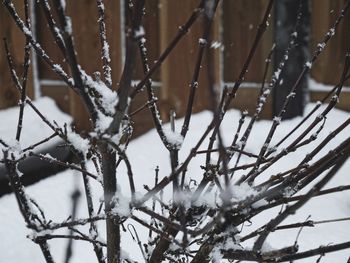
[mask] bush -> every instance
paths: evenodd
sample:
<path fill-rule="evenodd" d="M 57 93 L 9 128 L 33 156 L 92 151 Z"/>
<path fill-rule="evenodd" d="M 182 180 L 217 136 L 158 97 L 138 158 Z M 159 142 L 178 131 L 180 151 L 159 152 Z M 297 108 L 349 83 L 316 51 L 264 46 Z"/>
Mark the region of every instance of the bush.
<path fill-rule="evenodd" d="M 60 137 L 79 160 L 77 164 L 60 162 L 50 157 L 35 153 L 36 145 L 28 149 L 22 149 L 1 140 L 5 163 L 11 185 L 27 227 L 35 232 L 30 238 L 38 244 L 47 262 L 54 262 L 48 243 L 50 239 L 59 238 L 76 239 L 91 242 L 98 262 L 133 262 L 122 253 L 121 229 L 135 221 L 144 227 L 130 230 L 137 241 L 134 247 L 140 249 L 146 262 L 179 261 L 204 262 L 226 260 L 269 262 L 291 261 L 350 247 L 349 242 L 329 245 L 298 253 L 298 242 L 278 249 L 269 249 L 265 242 L 270 233 L 278 230 L 313 226 L 318 223 L 311 220 L 285 225 L 279 225 L 297 211 L 313 197 L 341 191 L 349 187 L 345 186 L 323 189 L 345 163 L 350 153 L 350 138 L 345 139 L 331 148 L 327 148 L 337 135 L 350 124 L 350 119 L 333 128 L 332 132 L 321 140 L 319 135 L 327 124 L 327 117 L 337 103 L 345 80 L 349 78 L 349 52 L 345 57 L 345 65 L 338 84 L 302 119 L 279 141 L 274 140 L 289 104 L 293 99 L 302 79 L 308 72 L 334 34 L 349 5 L 349 1 L 335 23 L 317 47 L 311 59 L 304 66 L 284 102 L 282 110 L 274 117 L 270 127 L 258 149 L 248 150 L 246 146 L 271 90 L 277 86 L 280 80 L 279 74 L 284 68 L 288 60 L 288 52 L 294 47 L 296 34 L 291 34 L 290 43 L 278 68 L 267 85 L 262 85 L 255 111 L 250 119 L 245 111 L 237 121 L 237 130 L 223 136 L 222 124 L 231 103 L 235 97 L 268 24 L 269 15 L 273 6 L 273 0 L 268 4 L 249 55 L 233 88 L 224 88 L 218 95 L 212 80 L 208 77 L 210 92 L 212 96 L 212 117 L 203 133 L 189 152 L 182 152 L 182 145 L 191 127 L 192 108 L 198 85 L 199 72 L 204 54 L 208 57 L 208 68 L 212 70 L 209 47 L 211 23 L 219 1 L 201 1 L 190 17 L 154 65 L 149 65 L 142 21 L 145 0 L 137 1 L 128 8 L 131 25 L 127 32 L 125 66 L 116 92 L 113 88 L 108 44 L 105 29 L 103 0 L 97 0 L 103 68 L 103 74 L 88 75 L 78 64 L 75 51 L 70 19 L 66 14 L 64 1 L 55 1 L 51 8 L 48 1 L 40 1 L 47 15 L 48 23 L 57 45 L 63 52 L 66 65 L 59 65 L 51 59 L 32 35 L 26 0 L 26 20 L 21 20 L 11 0 L 5 0 L 4 4 L 16 24 L 26 37 L 24 75 L 19 79 L 7 45 L 7 57 L 14 83 L 21 95 L 20 110 L 16 139 L 20 141 L 24 105 L 31 107 L 52 130 L 55 136 Z M 20 172 L 17 168 L 18 163 L 29 155 L 79 171 L 83 177 L 88 214 L 87 218 L 76 219 L 74 215 L 77 195 L 74 195 L 72 216 L 61 223 L 46 218 L 39 201 L 32 200 L 21 183 Z M 157 102 L 152 85 L 151 77 L 198 18 L 203 19 L 203 36 L 199 40 L 198 62 L 195 67 L 181 132 L 175 132 L 174 119 L 170 128 L 165 128 L 159 116 Z M 30 48 L 78 95 L 87 108 L 93 129 L 88 135 L 82 136 L 70 127 L 62 126 L 48 120 L 26 95 L 26 83 Z M 155 167 L 155 185 L 137 189 L 133 179 L 143 175 L 134 175 L 134 168 L 142 164 L 134 163 L 134 157 L 128 155 L 128 146 L 133 127 L 129 110 L 130 103 L 140 92 L 146 92 L 148 97 L 146 105 L 152 114 L 154 126 L 159 136 L 157 143 L 163 144 L 169 153 L 171 166 L 171 174 L 164 175 L 160 169 Z M 245 236 L 239 236 L 241 229 L 263 212 L 276 207 L 281 207 L 280 212 L 261 226 L 250 225 Z M 136 85 L 132 87 L 132 75 L 136 57 L 141 55 L 145 78 Z M 90 184 L 93 179 L 103 187 L 104 198 L 99 209 L 95 207 Z M 125 165 L 130 190 L 128 198 L 118 188 L 121 163 Z M 190 168 L 195 158 L 201 154 L 205 154 L 201 177 L 193 175 Z M 286 170 L 283 160 L 296 152 L 304 155 L 302 159 Z M 101 241 L 98 222 L 104 220 L 106 225 L 106 241 Z M 149 239 L 142 241 L 137 234 L 149 230 Z M 244 248 L 244 241 L 256 238 L 251 248 Z M 70 231 L 68 235 L 55 235 L 56 231 L 64 228 Z M 266 73 L 274 51 L 273 47 L 266 61 Z M 77 230 L 80 225 L 87 225 L 89 234 Z M 162 193 L 171 193 L 171 200 L 162 200 Z M 96 170 L 92 172 L 86 168 L 91 161 Z M 206 150 L 199 149 L 209 137 Z M 311 151 L 306 154 L 303 148 L 312 145 Z M 72 250 L 70 245 L 67 251 L 67 261 Z M 56 21 L 52 14 L 53 8 L 58 15 Z M 330 150 L 320 156 L 319 152 L 325 149 Z M 50 142 L 50 138 L 43 138 L 43 143 Z M 273 172 L 277 165 L 280 171 Z M 265 74 L 263 83 L 268 82 Z M 231 143 L 225 142 L 231 136 Z M 145 145 L 145 155 L 149 145 Z M 323 102 L 326 106 L 320 109 Z"/>

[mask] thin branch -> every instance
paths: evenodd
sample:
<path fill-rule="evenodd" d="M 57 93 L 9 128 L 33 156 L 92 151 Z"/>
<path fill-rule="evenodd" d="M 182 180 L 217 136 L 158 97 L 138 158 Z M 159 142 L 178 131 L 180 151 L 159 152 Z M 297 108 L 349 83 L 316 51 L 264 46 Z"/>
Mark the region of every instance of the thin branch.
<path fill-rule="evenodd" d="M 255 251 L 260 251 L 261 248 L 265 240 L 272 230 L 276 228 L 278 224 L 282 222 L 285 218 L 294 213 L 307 202 L 311 198 L 319 192 L 330 179 L 334 177 L 334 176 L 343 165 L 348 158 L 349 151 L 346 156 L 338 161 L 330 171 L 306 194 L 304 198 L 298 201 L 294 204 L 285 209 L 282 213 L 268 223 L 265 228 L 259 236 L 259 237 L 254 244 L 253 249 Z"/>
<path fill-rule="evenodd" d="M 40 159 L 40 160 L 55 164 L 71 169 L 79 171 L 94 179 L 98 181 L 100 181 L 100 178 L 97 176 L 73 164 L 66 163 L 58 160 L 54 158 L 50 157 L 46 155 L 33 153 L 34 152 L 30 152 L 29 155 Z"/>
<path fill-rule="evenodd" d="M 203 28 L 203 32 L 202 36 L 199 40 L 199 47 L 196 61 L 191 82 L 186 111 L 185 110 L 185 115 L 181 131 L 181 135 L 185 138 L 188 131 L 190 121 L 192 113 L 193 105 L 197 88 L 198 90 L 198 82 L 202 61 L 205 49 L 207 47 L 210 35 L 211 28 L 219 1 L 220 0 L 215 0 L 211 6 L 207 4 L 205 8 L 211 7 L 213 10 L 205 10 L 204 15 L 204 22 L 205 24 Z"/>
<path fill-rule="evenodd" d="M 283 256 L 277 259 L 277 261 L 270 261 L 273 262 L 284 262 L 296 260 L 324 254 L 333 252 L 345 249 L 350 248 L 350 242 L 343 242 L 345 243 L 334 244 L 336 245 L 321 246 L 318 248 L 290 255 Z"/>
<path fill-rule="evenodd" d="M 99 27 L 99 33 L 101 45 L 101 54 L 103 65 L 103 69 L 104 77 L 106 84 L 109 88 L 112 88 L 112 71 L 110 63 L 111 61 L 109 51 L 109 44 L 107 40 L 106 32 L 105 17 L 105 7 L 103 1 L 104 0 L 96 0 L 99 17 L 98 19 Z"/>

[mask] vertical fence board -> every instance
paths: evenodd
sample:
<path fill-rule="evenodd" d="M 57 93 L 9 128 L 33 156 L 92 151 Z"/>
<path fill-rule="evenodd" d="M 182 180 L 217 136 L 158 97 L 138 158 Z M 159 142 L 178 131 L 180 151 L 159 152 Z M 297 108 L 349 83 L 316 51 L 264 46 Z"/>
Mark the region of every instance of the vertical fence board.
<path fill-rule="evenodd" d="M 97 5 L 95 1 L 90 1 L 86 3 L 81 1 L 68 2 L 67 13 L 72 18 L 73 34 L 73 38 L 77 53 L 77 58 L 78 62 L 87 73 L 91 75 L 94 72 L 98 71 L 102 72 L 101 51 L 101 46 L 98 34 L 99 34 Z M 105 1 L 105 19 L 107 30 L 107 37 L 109 42 L 110 48 L 111 65 L 113 70 L 113 87 L 115 88 L 120 77 L 122 59 L 121 56 L 121 47 L 120 6 L 119 1 Z M 59 86 L 48 87 L 42 86 L 43 95 L 49 95 L 58 99 L 58 104 L 62 110 L 67 111 L 74 117 L 77 130 L 88 130 L 90 126 L 87 112 L 80 98 L 72 91 L 65 87 Z M 46 19 L 40 6 L 37 6 L 37 33 L 40 43 L 55 62 L 61 64 L 65 70 L 69 73 L 69 69 L 64 61 L 61 52 L 56 45 L 47 25 Z M 40 79 L 59 80 L 58 76 L 41 60 L 39 64 Z M 49 90 L 51 88 L 57 91 Z M 52 14 L 56 17 L 56 13 Z"/>
<path fill-rule="evenodd" d="M 0 35 L 1 39 L 0 50 L 0 109 L 9 107 L 17 105 L 19 97 L 19 93 L 15 87 L 13 82 L 11 78 L 10 72 L 7 61 L 6 54 L 4 47 L 3 38 L 6 38 L 8 42 L 10 50 L 18 77 L 22 79 L 23 70 L 24 54 L 25 38 L 21 32 L 17 27 L 5 8 L 1 5 L 0 12 Z M 23 1 L 15 0 L 13 3 L 22 19 L 24 19 L 24 14 Z M 29 79 L 27 82 L 27 94 L 31 97 L 33 96 L 32 73 L 30 67 L 29 74 Z"/>
<path fill-rule="evenodd" d="M 55 63 L 60 64 L 65 71 L 68 71 L 63 55 L 57 46 L 49 28 L 47 21 L 42 8 L 41 4 L 36 4 L 36 36 L 38 41 L 50 57 Z M 42 59 L 38 58 L 38 66 L 39 72 L 38 77 L 41 79 L 59 80 L 60 79 L 55 72 L 52 71 Z M 52 8 L 53 14 L 55 18 L 57 24 L 59 24 L 57 20 L 57 15 L 54 11 L 54 8 Z"/>
<path fill-rule="evenodd" d="M 236 81 L 251 48 L 257 31 L 257 28 L 263 17 L 269 0 L 256 1 L 254 0 L 223 0 L 223 14 L 222 19 L 224 52 L 223 61 L 223 77 L 225 82 L 234 82 Z M 262 81 L 265 64 L 265 60 L 272 46 L 273 42 L 274 25 L 272 17 L 269 21 L 270 24 L 261 41 L 258 47 L 246 74 L 245 81 L 248 82 L 260 83 Z M 253 113 L 255 110 L 256 99 L 259 93 L 257 89 L 249 87 L 249 83 L 247 88 L 241 87 L 238 91 L 237 98 L 233 102 L 233 107 L 241 109 L 247 109 L 249 113 Z M 271 99 L 269 98 L 261 115 L 264 119 L 272 116 L 272 110 Z M 269 75 L 267 80 L 269 82 Z"/>
<path fill-rule="evenodd" d="M 311 74 L 316 81 L 326 84 L 336 84 L 339 80 L 342 70 L 344 61 L 345 53 L 350 46 L 350 13 L 348 12 L 339 26 L 335 36 L 330 41 L 324 51 L 320 56 L 318 61 L 313 66 Z M 346 1 L 322 0 L 312 0 L 311 42 L 310 48 L 312 52 L 318 43 L 321 41 L 328 30 L 333 24 Z M 349 79 L 346 84 L 350 85 Z"/>
<path fill-rule="evenodd" d="M 91 74 L 97 71 L 102 72 L 101 51 L 101 46 L 99 38 L 99 29 L 97 20 L 98 18 L 97 6 L 95 1 L 90 1 L 86 2 L 81 0 L 81 1 L 68 2 L 68 15 L 73 16 L 72 20 L 74 40 L 77 53 L 78 62 L 87 73 Z M 121 45 L 120 36 L 121 32 L 120 27 L 120 8 L 119 1 L 105 1 L 107 35 L 110 47 L 111 64 L 113 71 L 113 87 L 116 87 L 116 84 L 119 80 L 121 69 Z M 70 91 L 71 100 L 70 107 L 71 113 L 76 122 L 76 128 L 79 130 L 89 130 L 90 127 L 87 112 L 80 98 L 72 91 Z M 83 14 L 77 15 L 81 10 L 85 10 Z"/>
<path fill-rule="evenodd" d="M 1 40 L 0 57 L 0 109 L 7 108 L 16 104 L 18 100 L 18 93 L 14 87 L 10 74 L 6 59 L 6 52 L 5 52 L 3 43 Z M 4 8 L 0 8 L 0 25 L 1 23 L 0 30 L 1 38 L 6 37 L 9 42 L 15 42 L 13 43 L 23 42 L 23 39 L 18 37 L 14 39 L 12 37 L 11 31 L 17 31 L 13 22 L 9 20 L 9 16 Z"/>
<path fill-rule="evenodd" d="M 247 57 L 255 37 L 257 28 L 263 17 L 268 1 L 266 0 L 259 1 L 253 0 L 237 0 L 233 1 L 229 0 L 223 0 L 223 33 L 224 55 L 224 82 L 235 82 Z M 247 73 L 245 80 L 248 82 L 261 82 L 263 76 L 265 59 L 272 46 L 273 38 L 273 20 L 270 19 L 270 24 L 261 41 Z"/>
<path fill-rule="evenodd" d="M 191 81 L 198 49 L 199 45 L 198 41 L 202 34 L 202 20 L 198 19 L 189 32 L 180 42 L 166 60 L 162 66 L 161 73 L 162 86 L 161 91 L 162 109 L 161 113 L 163 118 L 167 118 L 171 109 L 175 110 L 178 116 L 182 116 L 186 108 L 189 91 L 189 85 Z M 170 1 L 166 0 L 160 0 L 160 44 L 161 50 L 165 49 L 178 31 L 178 27 L 183 25 L 187 20 L 191 14 L 194 8 L 198 5 L 199 1 L 189 0 Z M 199 82 L 199 86 L 197 90 L 197 97 L 194 103 L 194 111 L 202 110 L 208 106 L 210 98 L 207 82 L 207 70 L 205 58 L 203 59 Z M 213 40 L 219 40 L 219 32 L 218 28 L 219 22 L 219 17 L 217 12 L 212 26 L 213 30 Z M 219 83 L 219 78 L 220 74 L 218 65 L 219 57 L 219 48 L 215 55 L 215 73 L 216 83 Z"/>
<path fill-rule="evenodd" d="M 41 92 L 42 96 L 47 96 L 52 98 L 60 109 L 65 112 L 68 113 L 70 112 L 70 102 L 69 87 L 65 86 L 61 86 L 57 85 L 58 86 L 42 86 L 41 88 Z"/>
<path fill-rule="evenodd" d="M 148 61 L 151 66 L 159 56 L 159 11 L 158 7 L 159 3 L 159 0 L 147 0 L 145 4 L 145 12 L 143 17 L 142 22 L 145 32 L 146 45 L 148 53 Z M 136 62 L 135 71 L 133 75 L 133 79 L 138 80 L 142 79 L 144 75 L 142 66 L 139 51 L 136 57 Z M 159 81 L 159 72 L 157 72 L 153 75 L 152 80 Z"/>
<path fill-rule="evenodd" d="M 147 49 L 148 62 L 151 67 L 156 59 L 157 60 L 159 56 L 159 11 L 158 7 L 159 3 L 159 0 L 147 0 L 145 4 L 145 11 L 142 22 L 145 32 L 145 37 L 146 41 L 145 45 Z M 138 124 L 134 126 L 133 134 L 136 136 L 141 134 L 149 130 L 154 127 L 152 117 L 148 109 L 147 108 L 134 115 L 131 120 Z M 146 91 L 138 94 L 132 102 L 130 106 L 130 113 L 142 106 L 147 102 L 148 98 Z M 143 69 L 141 62 L 141 58 L 139 50 L 137 52 L 135 69 L 133 73 L 133 79 L 138 80 L 143 79 L 144 74 Z M 159 72 L 156 72 L 152 77 L 152 81 L 159 81 L 160 79 Z M 159 87 L 155 87 L 156 93 L 159 93 Z"/>

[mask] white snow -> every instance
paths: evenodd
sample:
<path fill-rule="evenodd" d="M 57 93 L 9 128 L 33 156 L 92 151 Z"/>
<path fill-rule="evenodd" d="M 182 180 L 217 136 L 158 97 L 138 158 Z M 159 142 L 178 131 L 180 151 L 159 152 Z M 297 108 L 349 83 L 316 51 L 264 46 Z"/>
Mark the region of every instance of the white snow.
<path fill-rule="evenodd" d="M 104 41 L 103 46 L 103 56 L 106 57 L 107 61 L 109 62 L 111 61 L 110 56 L 109 49 L 109 45 L 107 41 Z"/>
<path fill-rule="evenodd" d="M 317 44 L 317 49 L 320 53 L 326 46 L 326 43 L 322 42 L 322 43 Z"/>
<path fill-rule="evenodd" d="M 0 262 L 18 263 L 45 262 L 38 246 L 25 237 L 31 232 L 26 229 L 24 222 L 18 210 L 16 201 L 13 193 L 0 198 L 0 234 L 2 238 L 0 245 Z M 127 153 L 133 167 L 134 178 L 136 190 L 145 193 L 143 185 L 153 186 L 154 182 L 155 168 L 159 165 L 159 180 L 170 174 L 169 154 L 160 141 L 156 131 L 153 130 L 132 141 L 128 147 Z M 28 195 L 34 197 L 44 209 L 47 218 L 52 219 L 56 222 L 67 219 L 71 211 L 70 196 L 77 186 L 83 193 L 82 179 L 79 173 L 68 170 L 27 188 Z M 338 193 L 316 197 L 309 202 L 294 215 L 287 219 L 282 224 L 302 222 L 311 214 L 311 220 L 323 220 L 350 216 L 350 190 Z M 350 225 L 349 221 L 323 224 L 303 229 L 298 241 L 300 251 L 315 248 L 321 245 L 333 244 L 348 241 L 350 234 Z M 191 123 L 191 127 L 179 153 L 179 162 L 183 161 L 202 134 L 212 116 L 210 112 L 206 111 L 194 115 Z M 310 152 L 317 143 L 313 142 L 301 148 L 299 152 L 291 154 L 285 157 L 276 165 L 271 167 L 268 174 L 262 174 L 265 179 L 278 172 L 287 170 L 293 167 L 303 159 L 305 153 Z M 247 144 L 245 150 L 256 154 L 265 140 L 266 133 L 271 128 L 271 121 L 258 121 Z M 294 244 L 299 228 L 273 232 L 267 239 L 269 246 L 276 249 Z M 225 145 L 230 143 L 238 124 L 241 115 L 239 111 L 231 110 L 225 117 L 222 127 L 222 133 Z M 86 242 L 74 241 L 74 247 L 72 263 L 89 262 L 96 262 L 92 247 Z M 242 236 L 262 226 L 279 213 L 281 207 L 276 207 L 260 214 L 252 219 L 252 225 L 246 224 L 243 228 Z M 335 109 L 329 114 L 325 127 L 317 137 L 319 142 L 333 129 L 347 119 L 349 114 Z M 143 256 L 128 232 L 122 232 L 123 251 L 132 259 L 143 263 Z M 190 164 L 187 173 L 190 178 L 198 181 L 203 173 L 200 167 L 204 161 L 206 155 L 198 154 Z M 349 176 L 350 162 L 347 162 L 332 181 L 325 188 L 349 184 Z M 57 262 L 62 262 L 65 256 L 66 240 L 58 239 L 49 242 L 54 256 Z M 289 121 L 282 121 L 276 134 L 270 145 L 272 146 L 300 121 L 300 117 Z M 346 262 L 349 256 L 350 249 L 324 255 L 322 262 Z M 126 199 L 130 198 L 126 168 L 122 166 L 118 171 L 118 183 Z M 347 138 L 350 131 L 349 126 L 323 150 L 319 152 L 317 156 L 321 156 L 340 143 L 343 139 Z M 248 185 L 242 185 L 233 191 L 235 198 L 239 200 L 255 193 Z M 99 197 L 103 196 L 101 185 L 97 182 L 92 182 L 91 189 L 93 193 L 95 208 L 99 205 Z M 142 241 L 148 241 L 148 231 L 133 221 L 129 221 L 135 226 Z M 86 200 L 82 197 L 78 207 L 78 218 L 87 217 Z M 53 102 L 45 98 L 37 102 L 38 107 L 47 111 L 43 106 L 48 107 L 52 113 Z M 60 121 L 69 121 L 70 117 L 57 113 L 49 115 Z M 37 130 L 24 128 L 23 136 L 36 136 Z M 98 223 L 100 236 L 104 239 L 104 223 Z M 8 125 L 16 125 L 9 115 L 3 114 Z M 164 191 L 164 201 L 170 200 L 172 196 L 170 191 Z M 240 244 L 244 247 L 252 247 L 254 240 L 250 240 Z M 241 163 L 253 161 L 248 156 L 242 156 Z M 298 262 L 315 262 L 318 257 L 313 257 Z M 215 198 L 202 197 L 209 203 L 215 204 Z M 175 126 L 180 128 L 183 120 L 176 120 Z M 311 110 L 313 105 L 307 105 L 306 113 Z M 127 213 L 130 211 L 122 209 L 117 214 Z M 88 231 L 88 227 L 81 227 L 80 231 Z M 212 153 L 212 159 L 218 158 L 216 153 Z M 89 164 L 88 170 L 93 172 L 92 164 Z M 32 138 L 23 139 L 23 145 Z M 263 203 L 255 203 L 252 207 L 263 205 Z M 214 252 L 212 256 L 219 258 L 219 254 Z M 248 117 L 244 127 L 250 122 Z M 29 125 L 36 127 L 27 119 Z M 256 184 L 263 178 L 258 177 Z M 262 248 L 269 250 L 268 245 Z M 0 134 L 4 127 L 0 126 Z M 203 143 L 204 148 L 208 140 Z"/>
<path fill-rule="evenodd" d="M 212 42 L 210 47 L 214 49 L 217 49 L 221 47 L 222 45 L 222 43 L 218 41 L 214 41 Z"/>
<path fill-rule="evenodd" d="M 317 82 L 317 81 L 311 78 L 309 78 L 308 81 L 308 85 L 310 90 L 313 91 L 320 91 L 327 92 L 333 89 L 334 87 L 334 85 L 329 85 Z M 342 91 L 343 92 L 349 92 L 350 90 L 350 86 L 343 86 Z"/>
<path fill-rule="evenodd" d="M 109 116 L 106 116 L 99 111 L 97 111 L 98 115 L 98 117 L 96 121 L 96 130 L 100 132 L 106 131 L 105 130 L 109 127 L 113 120 L 113 117 Z"/>
<path fill-rule="evenodd" d="M 116 194 L 112 199 L 115 204 L 113 210 L 112 208 L 112 213 L 121 217 L 128 217 L 131 213 L 130 206 L 130 202 L 131 200 L 122 194 L 120 187 L 118 187 L 118 190 Z"/>
<path fill-rule="evenodd" d="M 61 74 L 65 74 L 61 66 L 62 65 L 56 64 L 54 64 L 53 67 L 53 69 L 56 73 Z"/>
<path fill-rule="evenodd" d="M 88 152 L 90 148 L 89 140 L 86 139 L 81 137 L 81 136 L 69 128 L 68 130 L 67 137 L 68 141 L 71 143 L 74 148 L 75 149 L 79 151 L 85 156 Z"/>
<path fill-rule="evenodd" d="M 198 38 L 200 39 L 198 40 L 199 44 L 204 45 L 208 44 L 207 43 L 207 40 L 202 38 Z"/>
<path fill-rule="evenodd" d="M 24 34 L 28 36 L 32 36 L 32 32 L 31 31 L 28 27 L 24 26 L 23 29 Z"/>
<path fill-rule="evenodd" d="M 279 67 L 274 73 L 273 78 L 276 80 L 278 80 L 279 76 L 281 72 L 281 70 Z"/>
<path fill-rule="evenodd" d="M 66 1 L 64 0 L 60 0 L 60 5 L 61 5 L 63 10 L 67 9 L 66 8 Z"/>
<path fill-rule="evenodd" d="M 273 121 L 277 123 L 278 124 L 280 124 L 282 119 L 280 118 L 282 117 L 275 116 L 273 119 Z"/>
<path fill-rule="evenodd" d="M 46 124 L 40 118 L 29 105 L 25 105 L 24 114 L 20 144 L 21 149 L 23 149 L 48 137 L 54 133 L 50 127 Z M 0 119 L 3 125 L 0 125 L 0 138 L 7 143 L 13 144 L 15 140 L 19 111 L 19 107 L 13 107 L 8 109 L 0 111 Z M 47 97 L 43 97 L 33 102 L 34 104 L 50 122 L 54 120 L 58 123 L 57 124 L 63 127 L 64 123 L 70 124 L 72 120 L 70 116 L 61 112 L 53 100 Z M 61 140 L 56 137 L 50 141 L 50 145 L 57 143 Z M 3 158 L 3 152 L 0 150 L 0 158 Z M 45 148 L 45 146 L 39 146 L 38 150 Z M 2 146 L 0 143 L 0 149 Z"/>
<path fill-rule="evenodd" d="M 311 61 L 307 61 L 305 64 L 305 66 L 309 68 L 310 70 L 312 66 L 312 62 Z"/>
<path fill-rule="evenodd" d="M 164 133 L 166 137 L 168 142 L 177 149 L 180 149 L 184 140 L 184 139 L 181 134 L 175 131 L 173 131 L 169 129 L 164 129 Z"/>
<path fill-rule="evenodd" d="M 135 38 L 143 37 L 145 34 L 145 32 L 143 26 L 139 26 L 137 30 L 135 32 Z"/>
<path fill-rule="evenodd" d="M 245 199 L 256 194 L 257 192 L 257 191 L 253 189 L 250 185 L 246 183 L 242 183 L 241 185 L 235 185 L 231 186 L 231 188 L 232 198 L 236 201 L 240 201 Z"/>
<path fill-rule="evenodd" d="M 70 35 L 72 35 L 72 22 L 70 17 L 68 16 L 66 16 L 66 22 L 65 31 Z"/>
<path fill-rule="evenodd" d="M 84 83 L 90 88 L 92 88 L 96 90 L 101 97 L 99 99 L 103 107 L 108 113 L 113 114 L 114 112 L 114 108 L 118 101 L 118 97 L 117 93 L 106 86 L 103 82 L 98 80 L 94 80 L 87 74 L 82 70 L 81 70 L 83 78 Z"/>

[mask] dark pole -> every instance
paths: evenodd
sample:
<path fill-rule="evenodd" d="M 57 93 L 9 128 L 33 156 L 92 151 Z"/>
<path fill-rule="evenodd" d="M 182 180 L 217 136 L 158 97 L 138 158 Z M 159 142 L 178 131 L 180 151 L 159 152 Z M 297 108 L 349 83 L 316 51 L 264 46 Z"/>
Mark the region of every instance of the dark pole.
<path fill-rule="evenodd" d="M 309 57 L 309 52 L 308 47 L 310 27 L 310 5 L 309 0 L 280 0 L 275 2 L 275 35 L 276 49 L 274 62 L 276 68 L 283 57 L 290 40 L 290 36 L 296 28 L 297 30 L 297 36 L 294 47 L 289 54 L 288 59 L 282 72 L 281 72 L 279 85 L 273 90 L 273 110 L 274 116 L 278 115 L 283 105 L 285 99 L 303 68 L 305 63 Z M 283 117 L 285 119 L 289 119 L 303 114 L 305 102 L 305 97 L 307 89 L 307 80 L 308 76 L 306 74 L 297 89 L 295 97 L 289 104 Z M 297 28 L 295 27 L 299 10 L 302 12 L 300 24 Z"/>

